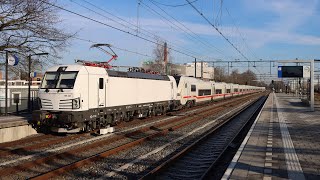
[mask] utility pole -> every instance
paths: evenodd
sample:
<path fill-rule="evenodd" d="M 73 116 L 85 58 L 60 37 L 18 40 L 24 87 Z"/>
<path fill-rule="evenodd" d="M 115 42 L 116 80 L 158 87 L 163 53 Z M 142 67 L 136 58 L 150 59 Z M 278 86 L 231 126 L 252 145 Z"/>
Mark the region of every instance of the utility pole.
<path fill-rule="evenodd" d="M 28 58 L 28 111 L 30 114 L 31 110 L 31 99 L 30 101 L 31 93 L 31 75 L 30 77 L 31 73 L 31 55 L 29 55 Z"/>
<path fill-rule="evenodd" d="M 164 46 L 164 71 L 166 76 L 168 74 L 168 70 L 167 66 L 168 62 L 167 57 L 168 59 L 167 55 L 168 53 L 167 48 L 167 44 L 165 41 Z"/>
<path fill-rule="evenodd" d="M 201 79 L 203 79 L 203 61 L 201 61 Z"/>
<path fill-rule="evenodd" d="M 318 75 L 318 93 L 320 93 L 320 85 L 319 78 L 320 80 L 320 75 Z"/>
<path fill-rule="evenodd" d="M 270 76 L 272 74 L 271 71 L 272 71 L 271 66 L 271 60 L 270 63 Z"/>
<path fill-rule="evenodd" d="M 229 60 L 228 62 L 228 77 L 229 75 Z"/>
<path fill-rule="evenodd" d="M 197 66 L 196 68 L 197 62 L 196 57 L 194 61 L 195 71 L 195 77 L 194 75 L 195 79 L 197 75 L 196 72 Z"/>

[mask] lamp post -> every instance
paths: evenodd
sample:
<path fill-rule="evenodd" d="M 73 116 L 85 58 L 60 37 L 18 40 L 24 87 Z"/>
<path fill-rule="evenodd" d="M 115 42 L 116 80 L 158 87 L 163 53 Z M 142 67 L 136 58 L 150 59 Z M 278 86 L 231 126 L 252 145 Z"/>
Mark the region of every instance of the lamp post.
<path fill-rule="evenodd" d="M 28 111 L 30 114 L 31 110 L 31 99 L 30 101 L 31 93 L 31 56 L 35 56 L 48 55 L 48 53 L 37 53 L 35 54 L 29 55 L 28 58 Z"/>
<path fill-rule="evenodd" d="M 9 54 L 8 53 L 10 52 L 6 51 L 6 55 L 5 70 L 6 74 L 5 77 L 5 114 L 7 117 L 8 109 L 8 101 L 7 103 L 8 97 L 8 58 Z"/>

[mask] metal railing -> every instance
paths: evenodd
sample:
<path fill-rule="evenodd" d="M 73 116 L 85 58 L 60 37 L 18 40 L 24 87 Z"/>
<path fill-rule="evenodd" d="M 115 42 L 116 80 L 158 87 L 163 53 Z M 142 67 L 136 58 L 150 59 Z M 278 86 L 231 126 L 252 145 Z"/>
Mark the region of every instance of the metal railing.
<path fill-rule="evenodd" d="M 7 102 L 8 106 L 8 114 L 15 114 L 28 113 L 28 98 L 22 98 L 16 99 L 12 98 L 8 98 Z M 31 111 L 35 110 L 39 110 L 39 102 L 38 97 L 31 97 L 30 102 L 31 100 L 31 108 L 30 106 Z M 5 98 L 0 98 L 0 115 L 4 115 L 5 113 Z"/>

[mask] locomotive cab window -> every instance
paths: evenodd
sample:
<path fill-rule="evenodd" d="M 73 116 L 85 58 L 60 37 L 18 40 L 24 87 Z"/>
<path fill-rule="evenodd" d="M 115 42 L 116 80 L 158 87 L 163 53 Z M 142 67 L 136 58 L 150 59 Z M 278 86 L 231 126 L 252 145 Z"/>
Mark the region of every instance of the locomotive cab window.
<path fill-rule="evenodd" d="M 191 85 L 191 92 L 195 92 L 196 90 L 196 85 Z"/>
<path fill-rule="evenodd" d="M 74 71 L 67 72 L 69 71 L 65 71 L 61 72 L 46 72 L 46 73 L 43 79 L 41 86 L 42 89 L 61 89 L 59 88 L 68 89 L 73 89 L 74 85 L 78 72 L 72 72 Z"/>
<path fill-rule="evenodd" d="M 102 82 L 104 82 L 103 78 L 99 78 L 99 89 L 103 89 L 104 87 L 104 83 Z"/>

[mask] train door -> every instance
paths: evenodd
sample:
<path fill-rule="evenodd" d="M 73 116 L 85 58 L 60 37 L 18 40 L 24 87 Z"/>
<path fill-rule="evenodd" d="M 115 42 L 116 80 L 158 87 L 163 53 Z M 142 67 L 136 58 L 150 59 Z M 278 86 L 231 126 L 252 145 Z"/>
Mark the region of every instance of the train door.
<path fill-rule="evenodd" d="M 105 92 L 106 94 L 105 85 L 105 78 L 101 77 L 99 77 L 98 84 L 98 104 L 99 108 L 104 107 L 105 107 L 106 101 L 105 103 L 106 95 Z"/>
<path fill-rule="evenodd" d="M 171 86 L 171 100 L 174 100 L 174 93 L 173 82 L 170 82 Z"/>

